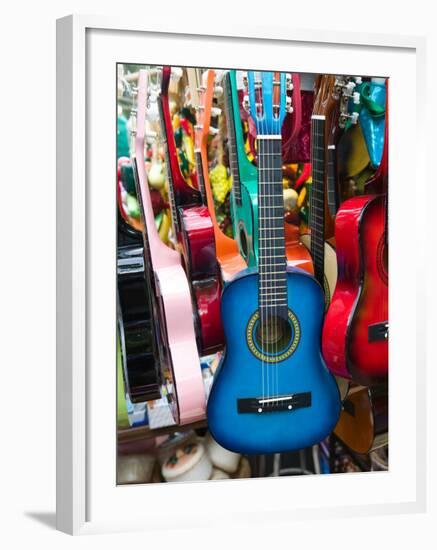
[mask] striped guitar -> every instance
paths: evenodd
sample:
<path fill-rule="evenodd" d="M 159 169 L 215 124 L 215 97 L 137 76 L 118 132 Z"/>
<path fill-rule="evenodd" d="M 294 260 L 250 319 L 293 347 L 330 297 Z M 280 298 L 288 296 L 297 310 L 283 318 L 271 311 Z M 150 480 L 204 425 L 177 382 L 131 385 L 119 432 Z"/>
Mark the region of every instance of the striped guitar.
<path fill-rule="evenodd" d="M 285 113 L 285 74 L 268 72 L 258 73 L 248 72 L 251 114 L 257 125 L 259 241 L 259 270 L 251 268 L 240 274 L 224 288 L 222 299 L 222 314 L 226 344 L 225 353 L 216 372 L 207 407 L 208 426 L 213 436 L 226 449 L 251 454 L 282 452 L 305 448 L 320 441 L 332 431 L 339 417 L 340 407 L 339 393 L 334 379 L 325 366 L 320 351 L 320 334 L 323 316 L 323 292 L 316 280 L 303 270 L 287 267 L 285 254 L 282 177 L 281 128 Z"/>
<path fill-rule="evenodd" d="M 223 348 L 223 331 L 220 314 L 221 281 L 216 255 L 215 239 L 213 224 L 207 207 L 203 205 L 200 191 L 189 186 L 182 175 L 179 164 L 169 104 L 169 86 L 171 75 L 171 67 L 164 66 L 162 72 L 161 93 L 158 102 L 166 160 L 169 198 L 172 216 L 173 234 L 181 250 L 192 294 L 196 334 L 200 355 L 206 355 Z"/>
<path fill-rule="evenodd" d="M 139 70 L 137 124 L 134 162 L 137 190 L 145 229 L 143 234 L 146 271 L 152 291 L 152 318 L 156 323 L 159 340 L 158 347 L 160 354 L 160 362 L 167 395 L 174 419 L 179 424 L 186 424 L 205 418 L 205 394 L 193 322 L 193 310 L 189 285 L 186 274 L 181 264 L 180 254 L 162 243 L 156 228 L 144 159 L 146 109 L 148 94 L 148 71 Z"/>
<path fill-rule="evenodd" d="M 258 177 L 257 168 L 248 160 L 245 150 L 240 115 L 236 77 L 236 71 L 232 70 L 225 74 L 225 100 L 228 129 L 228 138 L 232 179 L 231 202 L 231 212 L 234 234 L 242 256 L 250 267 L 258 265 L 258 202 L 257 185 Z M 304 269 L 312 274 L 313 268 L 311 257 L 307 250 L 300 241 L 298 227 L 284 222 L 286 255 L 288 264 L 297 267 Z M 292 143 L 300 127 L 294 126 L 287 142 Z"/>

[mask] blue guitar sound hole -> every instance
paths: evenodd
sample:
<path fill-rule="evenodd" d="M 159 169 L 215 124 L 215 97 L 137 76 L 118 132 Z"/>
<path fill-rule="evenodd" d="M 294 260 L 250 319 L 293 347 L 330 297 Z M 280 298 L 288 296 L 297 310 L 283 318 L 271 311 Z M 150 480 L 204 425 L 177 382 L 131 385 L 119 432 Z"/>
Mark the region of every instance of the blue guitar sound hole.
<path fill-rule="evenodd" d="M 298 319 L 291 310 L 288 310 L 288 318 L 286 319 L 278 315 L 273 315 L 261 322 L 259 311 L 254 313 L 248 323 L 246 333 L 248 346 L 252 353 L 259 359 L 264 362 L 278 362 L 287 359 L 297 348 L 300 338 L 300 327 Z"/>

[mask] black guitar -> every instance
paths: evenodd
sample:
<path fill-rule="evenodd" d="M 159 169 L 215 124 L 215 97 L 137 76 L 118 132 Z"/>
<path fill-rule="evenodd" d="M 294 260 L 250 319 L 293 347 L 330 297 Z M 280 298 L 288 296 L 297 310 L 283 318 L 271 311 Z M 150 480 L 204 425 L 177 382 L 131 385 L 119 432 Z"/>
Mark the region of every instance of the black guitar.
<path fill-rule="evenodd" d="M 130 226 L 118 212 L 117 249 L 117 321 L 120 338 L 124 375 L 126 390 L 132 402 L 142 402 L 160 398 L 160 388 L 161 382 L 157 347 L 154 327 L 151 321 L 150 295 L 145 274 L 143 245 L 142 234 Z"/>

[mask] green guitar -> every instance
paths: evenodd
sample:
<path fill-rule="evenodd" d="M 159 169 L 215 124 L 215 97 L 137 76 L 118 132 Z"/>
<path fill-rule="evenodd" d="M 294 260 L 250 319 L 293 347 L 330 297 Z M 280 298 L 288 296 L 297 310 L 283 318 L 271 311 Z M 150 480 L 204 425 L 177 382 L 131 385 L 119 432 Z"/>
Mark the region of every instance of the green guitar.
<path fill-rule="evenodd" d="M 226 72 L 225 81 L 225 100 L 228 125 L 228 136 L 230 164 L 232 178 L 231 203 L 231 214 L 234 236 L 242 255 L 249 267 L 258 266 L 258 180 L 257 169 L 248 159 L 245 151 L 240 112 L 235 69 Z"/>

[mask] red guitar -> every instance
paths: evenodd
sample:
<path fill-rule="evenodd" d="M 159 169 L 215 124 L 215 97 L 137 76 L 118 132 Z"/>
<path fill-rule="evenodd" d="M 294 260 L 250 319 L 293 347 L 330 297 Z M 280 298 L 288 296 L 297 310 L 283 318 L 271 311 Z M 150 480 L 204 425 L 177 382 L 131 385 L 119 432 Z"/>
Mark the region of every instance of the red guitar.
<path fill-rule="evenodd" d="M 185 267 L 190 283 L 194 305 L 196 334 L 200 355 L 206 355 L 223 348 L 224 339 L 220 313 L 221 281 L 216 255 L 214 228 L 207 206 L 203 205 L 201 193 L 187 184 L 180 170 L 170 110 L 168 93 L 171 75 L 171 67 L 164 65 L 162 73 L 161 94 L 158 102 L 163 136 L 169 187 L 169 197 L 171 209 L 174 238 L 181 249 Z"/>
<path fill-rule="evenodd" d="M 326 315 L 322 337 L 322 352 L 328 367 L 335 374 L 351 379 L 360 384 L 369 385 L 385 379 L 388 373 L 388 265 L 387 194 L 357 196 L 347 200 L 341 206 L 335 219 L 335 234 L 337 251 L 338 279 L 332 300 Z M 388 176 L 388 108 L 387 115 L 383 158 L 381 163 L 380 178 L 387 183 Z"/>

